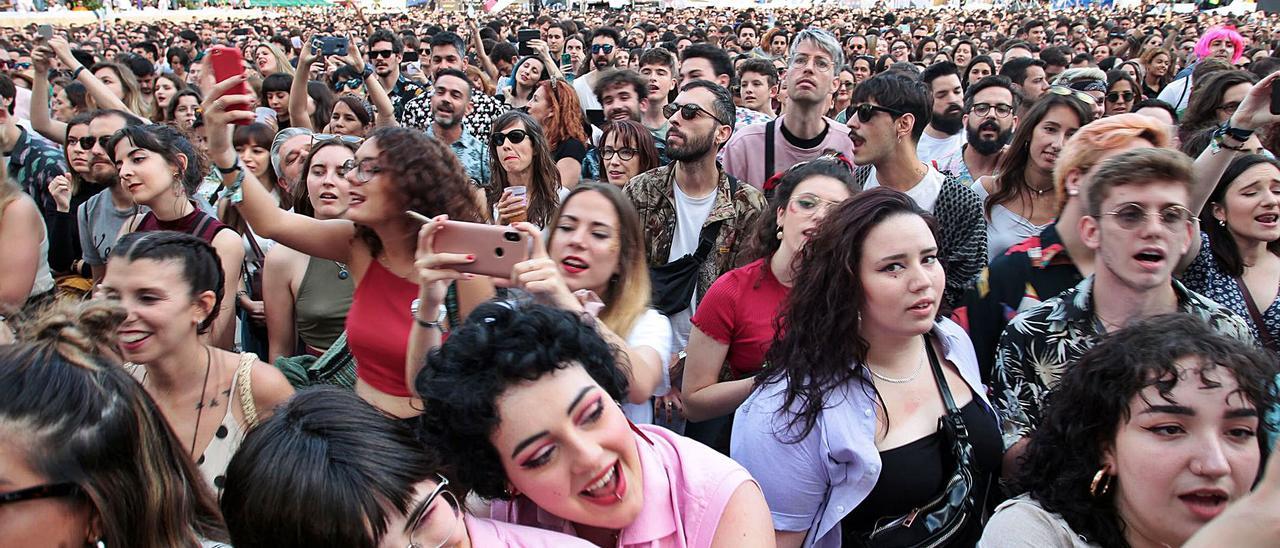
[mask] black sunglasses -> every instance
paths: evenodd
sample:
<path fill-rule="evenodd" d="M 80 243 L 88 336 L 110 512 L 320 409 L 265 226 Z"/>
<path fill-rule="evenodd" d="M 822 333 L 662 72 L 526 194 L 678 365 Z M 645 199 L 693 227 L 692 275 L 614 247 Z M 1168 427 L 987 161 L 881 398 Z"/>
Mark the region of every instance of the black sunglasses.
<path fill-rule="evenodd" d="M 1129 102 L 1134 98 L 1134 93 L 1130 91 L 1125 91 L 1123 92 L 1109 92 L 1106 96 L 1106 101 L 1110 103 Z"/>
<path fill-rule="evenodd" d="M 87 136 L 76 139 L 73 139 L 72 142 L 77 142 L 80 148 L 87 151 L 92 149 L 95 143 L 101 144 L 103 150 L 107 149 L 111 136 L 104 136 L 98 137 Z"/>
<path fill-rule="evenodd" d="M 517 129 L 502 133 L 503 132 L 492 133 L 491 140 L 495 147 L 503 146 L 507 140 L 514 144 L 518 144 L 524 141 L 529 132 L 522 129 Z"/>
<path fill-rule="evenodd" d="M 663 115 L 670 119 L 678 110 L 684 120 L 694 120 L 700 112 L 704 114 L 722 125 L 729 125 L 709 111 L 698 105 L 693 103 L 680 104 L 674 103 L 669 103 L 663 107 Z"/>
<path fill-rule="evenodd" d="M 69 482 L 62 483 L 41 485 L 15 491 L 0 494 L 0 505 L 38 499 L 63 497 L 77 494 L 81 491 L 77 484 Z"/>
<path fill-rule="evenodd" d="M 600 53 L 609 54 L 613 52 L 614 46 L 609 44 L 592 44 L 591 49 L 592 53 Z"/>
<path fill-rule="evenodd" d="M 378 50 L 376 51 L 370 51 L 369 55 L 371 59 L 382 58 L 389 58 L 396 54 L 393 50 Z"/>
<path fill-rule="evenodd" d="M 855 106 L 857 107 L 852 107 L 852 111 L 857 117 L 861 123 L 868 123 L 874 116 L 878 112 L 883 112 L 889 114 L 895 118 L 903 116 L 906 112 L 890 108 L 866 103 Z"/>

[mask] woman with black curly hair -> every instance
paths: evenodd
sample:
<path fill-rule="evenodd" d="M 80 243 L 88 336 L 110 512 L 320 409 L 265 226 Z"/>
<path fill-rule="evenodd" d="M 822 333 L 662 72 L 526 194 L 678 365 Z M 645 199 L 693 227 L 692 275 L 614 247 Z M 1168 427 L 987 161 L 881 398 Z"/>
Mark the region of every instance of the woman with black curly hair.
<path fill-rule="evenodd" d="M 1184 314 L 1158 316 L 1115 333 L 1085 354 L 1074 366 L 1067 368 L 1058 387 L 1049 395 L 1044 418 L 1032 437 L 1014 486 L 1025 494 L 1001 505 L 985 528 L 980 547 L 1179 546 L 1236 499 L 1248 493 L 1259 472 L 1264 448 L 1259 415 L 1271 406 L 1275 364 L 1256 349 L 1219 334 L 1202 321 Z"/>
<path fill-rule="evenodd" d="M 742 466 L 704 446 L 657 426 L 629 424 L 617 402 L 627 393 L 627 381 L 609 345 L 577 314 L 540 305 L 508 305 L 493 303 L 480 306 L 442 346 L 432 350 L 415 384 L 426 408 L 419 422 L 419 438 L 438 453 L 462 484 L 481 497 L 493 500 L 491 518 L 568 533 L 601 546 L 772 546 L 771 523 L 762 493 Z"/>

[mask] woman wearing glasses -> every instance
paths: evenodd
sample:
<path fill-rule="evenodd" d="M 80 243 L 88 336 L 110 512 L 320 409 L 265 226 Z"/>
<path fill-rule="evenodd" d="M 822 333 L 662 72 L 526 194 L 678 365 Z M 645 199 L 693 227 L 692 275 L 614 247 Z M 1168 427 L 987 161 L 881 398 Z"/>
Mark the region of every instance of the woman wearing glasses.
<path fill-rule="evenodd" d="M 906 39 L 899 38 L 892 40 L 888 53 L 893 62 L 910 63 L 912 60 L 912 49 L 910 44 Z"/>
<path fill-rule="evenodd" d="M 659 159 L 652 133 L 639 122 L 628 120 L 612 121 L 604 127 L 600 141 L 601 145 L 599 151 L 606 182 L 622 189 L 634 176 L 659 166 Z"/>
<path fill-rule="evenodd" d="M 586 156 L 589 137 L 586 131 L 587 124 L 574 87 L 564 80 L 546 80 L 539 84 L 528 104 L 527 113 L 540 125 L 553 161 L 559 174 L 559 184 L 570 190 L 576 185 L 581 175 L 582 163 Z"/>
<path fill-rule="evenodd" d="M 228 111 L 226 105 L 244 102 L 248 97 L 222 94 L 244 80 L 243 74 L 215 85 L 204 105 L 205 119 L 208 125 L 210 158 L 231 195 L 242 194 L 239 210 L 256 232 L 306 255 L 343 263 L 356 286 L 346 324 L 349 348 L 357 363 L 356 393 L 386 413 L 403 418 L 420 415 L 421 405 L 412 401 L 405 378 L 405 342 L 413 321 L 412 305 L 418 291 L 413 261 L 419 224 L 405 210 L 432 216 L 446 213 L 456 220 L 480 221 L 483 217 L 478 207 L 478 191 L 469 183 L 455 155 L 445 145 L 418 132 L 402 128 L 379 128 L 359 147 L 353 160 L 342 166 L 342 173 L 350 185 L 348 207 L 341 219 L 320 220 L 280 209 L 230 148 L 229 135 L 231 122 L 252 119 L 252 112 Z M 460 312 L 464 316 L 476 304 L 493 296 L 492 285 L 478 279 L 456 282 Z"/>
<path fill-rule="evenodd" d="M 1018 126 L 1005 152 L 1001 157 L 995 175 L 980 177 L 970 186 L 982 199 L 987 220 L 988 263 L 1011 246 L 1041 232 L 1059 214 L 1059 198 L 1054 191 L 1053 171 L 1058 155 L 1066 142 L 1078 128 L 1093 120 L 1092 96 L 1056 85 L 1031 106 L 1025 115 L 1018 120 Z"/>
<path fill-rule="evenodd" d="M 299 394 L 248 436 L 228 468 L 227 487 L 220 501 L 233 544 L 241 548 L 300 548 L 317 546 L 442 548 L 504 546 L 590 548 L 584 541 L 557 533 L 475 517 L 466 513 L 459 500 L 465 500 L 466 489 L 451 484 L 441 473 L 440 462 L 415 439 L 411 428 L 387 416 L 349 392 L 333 388 L 315 388 Z M 291 501 L 307 500 L 304 506 Z"/>
<path fill-rule="evenodd" d="M 728 430 L 733 413 L 755 387 L 753 377 L 764 367 L 764 357 L 776 335 L 774 321 L 792 286 L 798 255 L 830 210 L 856 192 L 849 161 L 842 156 L 826 155 L 817 159 L 796 165 L 765 183 L 765 191 L 773 191 L 769 209 L 775 215 L 761 215 L 759 228 L 753 242 L 753 255 L 761 258 L 725 274 L 713 283 L 693 315 L 682 384 L 683 415 L 690 421 L 685 434 L 724 453 L 728 453 Z"/>
<path fill-rule="evenodd" d="M 627 395 L 627 379 L 613 349 L 581 314 L 540 305 L 490 304 L 481 305 L 441 346 L 433 349 L 415 384 L 426 408 L 417 434 L 476 495 L 494 501 L 489 512 L 493 519 L 571 534 L 598 546 L 686 546 L 692 548 L 773 546 L 768 510 L 755 482 L 740 465 L 706 447 L 658 426 L 630 424 L 618 404 Z"/>
<path fill-rule="evenodd" d="M 487 201 L 494 214 L 494 221 L 504 225 L 526 221 L 540 227 L 545 227 L 558 206 L 563 195 L 569 191 L 561 185 L 560 174 L 552 157 L 548 141 L 540 125 L 531 115 L 518 111 L 509 111 L 496 118 L 489 142 L 489 153 L 493 183 L 487 192 Z"/>
<path fill-rule="evenodd" d="M 178 439 L 141 385 L 103 352 L 115 344 L 116 327 L 125 319 L 125 311 L 97 300 L 74 309 L 58 308 L 43 314 L 32 327 L 33 339 L 0 347 L 0 419 L 6 431 L 0 438 L 0 546 L 127 546 L 143 548 L 192 548 L 221 546 L 228 538 L 213 496 Z"/>
<path fill-rule="evenodd" d="M 1180 119 L 1179 136 L 1181 141 L 1186 142 L 1198 131 L 1208 127 L 1220 125 L 1228 121 L 1257 81 L 1256 77 L 1247 71 L 1239 70 L 1227 70 L 1213 73 L 1203 78 L 1203 82 L 1196 82 L 1195 90 L 1190 99 L 1186 110 Z"/>

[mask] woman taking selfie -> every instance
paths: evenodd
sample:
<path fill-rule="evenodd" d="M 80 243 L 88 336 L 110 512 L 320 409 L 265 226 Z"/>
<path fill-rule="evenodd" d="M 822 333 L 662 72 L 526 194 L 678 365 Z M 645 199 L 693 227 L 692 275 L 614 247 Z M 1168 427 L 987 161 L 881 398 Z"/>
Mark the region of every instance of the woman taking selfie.
<path fill-rule="evenodd" d="M 1034 103 L 1020 119 L 1006 152 L 1002 154 L 995 175 L 980 177 L 971 187 L 983 201 L 987 224 L 989 262 L 1015 244 L 1038 233 L 1058 215 L 1059 198 L 1054 191 L 1053 170 L 1058 156 L 1067 140 L 1082 126 L 1092 121 L 1094 108 L 1091 96 L 1062 87 L 1055 86 L 1039 100 Z"/>
<path fill-rule="evenodd" d="M 712 284 L 693 317 L 684 370 L 681 396 L 684 416 L 693 422 L 686 427 L 686 434 L 724 452 L 728 451 L 728 427 L 733 413 L 754 387 L 753 377 L 764 367 L 764 356 L 775 337 L 774 321 L 790 290 L 796 267 L 796 257 L 829 211 L 857 191 L 847 160 L 836 156 L 824 156 L 815 160 L 796 165 L 765 185 L 773 190 L 770 206 L 775 216 L 763 215 L 754 243 L 754 255 L 762 258 L 722 276 Z"/>
<path fill-rule="evenodd" d="M 652 133 L 639 122 L 628 120 L 611 121 L 604 127 L 600 141 L 601 145 L 599 153 L 603 173 L 607 182 L 619 188 L 625 187 L 632 177 L 659 166 L 659 157 Z"/>
<path fill-rule="evenodd" d="M 930 216 L 905 195 L 884 187 L 860 193 L 832 210 L 800 252 L 798 270 L 777 326 L 783 331 L 764 357 L 769 363 L 756 388 L 735 413 L 730 455 L 748 469 L 760 484 L 772 512 L 779 547 L 882 544 L 916 545 L 945 532 L 944 546 L 971 546 L 981 533 L 980 517 L 998 475 L 1003 448 L 997 422 L 980 381 L 976 357 L 964 330 L 947 319 L 936 319 L 946 277 L 938 258 L 937 229 Z M 937 523 L 935 519 L 912 520 L 904 517 L 919 512 L 928 517 L 940 509 L 934 501 L 943 496 L 970 508 L 964 518 Z M 964 466 L 971 477 L 967 493 L 954 490 L 958 466 Z M 968 438 L 954 437 L 959 422 Z"/>
<path fill-rule="evenodd" d="M 1064 372 L 1059 384 L 1048 396 L 1041 425 L 1032 434 L 1013 488 L 1024 494 L 1001 505 L 988 523 L 980 547 L 1181 546 L 1199 529 L 1224 511 L 1229 503 L 1247 494 L 1259 474 L 1264 448 L 1259 415 L 1275 401 L 1271 389 L 1276 371 L 1274 361 L 1251 347 L 1213 331 L 1204 322 L 1187 315 L 1169 313 L 1126 328 L 1104 339 Z"/>
<path fill-rule="evenodd" d="M 568 192 L 561 184 L 561 179 L 542 128 L 532 116 L 519 111 L 507 111 L 495 120 L 488 146 L 493 183 L 487 193 L 487 202 L 493 211 L 495 222 L 504 225 L 526 221 L 540 227 L 545 227 L 558 206 L 561 197 Z"/>
<path fill-rule="evenodd" d="M 240 236 L 201 209 L 190 197 L 198 186 L 203 175 L 198 160 L 199 156 L 189 142 L 176 130 L 168 126 L 151 125 L 147 126 L 128 126 L 113 135 L 106 148 L 110 157 L 119 167 L 119 184 L 127 189 L 134 204 L 148 207 L 149 211 L 125 222 L 121 229 L 121 236 L 132 232 L 175 231 L 193 235 L 212 245 L 216 251 L 223 271 L 233 274 L 224 277 L 223 296 L 236 295 L 239 287 L 239 275 L 245 255 Z M 208 335 L 209 341 L 220 349 L 234 349 L 235 308 L 234 298 L 219 299 L 220 308 Z"/>
<path fill-rule="evenodd" d="M 245 80 L 243 74 L 215 85 L 203 108 L 209 136 L 209 157 L 233 196 L 242 193 L 239 211 L 258 234 L 306 255 L 344 264 L 356 287 L 347 321 L 348 346 L 357 363 L 356 393 L 386 413 L 402 418 L 420 415 L 421 405 L 412 401 L 405 378 L 405 343 L 413 320 L 411 305 L 419 290 L 413 265 L 416 239 L 421 223 L 404 212 L 412 211 L 431 216 L 445 214 L 460 220 L 478 221 L 483 217 L 477 207 L 478 191 L 469 182 L 451 149 L 417 131 L 401 128 L 380 128 L 360 145 L 354 158 L 341 167 L 350 187 L 348 207 L 341 219 L 321 220 L 282 210 L 231 149 L 231 122 L 252 120 L 253 112 L 226 110 L 226 105 L 246 102 L 250 97 L 222 94 Z M 465 280 L 457 283 L 459 315 L 464 316 L 477 304 L 493 296 L 493 285 L 484 280 Z"/>
<path fill-rule="evenodd" d="M 609 345 L 577 314 L 544 306 L 491 303 L 479 306 L 462 327 L 452 332 L 446 344 L 432 350 L 415 384 L 425 408 L 417 433 L 425 446 L 438 450 L 447 468 L 458 471 L 459 483 L 470 486 L 478 496 L 494 501 L 490 510 L 493 519 L 566 533 L 600 546 L 642 546 L 735 547 L 773 546 L 768 510 L 756 484 L 740 465 L 704 446 L 659 427 L 630 424 L 616 402 L 625 398 L 627 381 Z"/>
<path fill-rule="evenodd" d="M 183 450 L 195 461 L 208 484 L 221 491 L 226 466 L 245 433 L 272 412 L 273 408 L 293 394 L 293 389 L 279 372 L 250 353 L 237 354 L 207 345 L 201 339 L 217 319 L 220 301 L 224 300 L 224 273 L 212 246 L 195 236 L 167 231 L 133 233 L 122 237 L 112 250 L 106 275 L 98 288 L 98 296 L 118 302 L 129 315 L 117 329 L 120 355 L 128 362 L 125 367 L 147 390 L 175 433 L 183 439 Z"/>
<path fill-rule="evenodd" d="M 75 308 L 62 307 L 46 312 L 32 325 L 30 340 L 0 347 L 0 421 L 6 434 L 0 437 L 0 504 L 0 546 L 126 546 L 144 548 L 191 548 L 223 546 L 228 538 L 213 496 L 187 455 L 187 451 L 141 385 L 103 352 L 116 344 L 116 330 L 127 314 L 118 307 L 93 301 Z"/>

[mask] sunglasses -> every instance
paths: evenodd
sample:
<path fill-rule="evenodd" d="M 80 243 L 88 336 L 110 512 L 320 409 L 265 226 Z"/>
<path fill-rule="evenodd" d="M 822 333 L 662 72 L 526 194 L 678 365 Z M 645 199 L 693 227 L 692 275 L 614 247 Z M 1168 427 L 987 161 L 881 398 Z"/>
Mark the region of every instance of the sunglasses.
<path fill-rule="evenodd" d="M 322 143 L 334 141 L 339 141 L 356 145 L 360 145 L 364 142 L 364 138 L 349 135 L 320 133 L 312 134 L 311 144 Z"/>
<path fill-rule="evenodd" d="M 608 54 L 612 53 L 614 49 L 614 45 L 604 44 L 592 44 L 591 49 L 592 53 L 601 53 Z"/>
<path fill-rule="evenodd" d="M 95 143 L 100 144 L 104 150 L 107 149 L 111 136 L 105 136 L 97 137 L 87 136 L 71 140 L 71 142 L 76 142 L 82 150 L 91 150 L 94 146 Z"/>
<path fill-rule="evenodd" d="M 1134 97 L 1134 93 L 1130 91 L 1125 91 L 1123 92 L 1110 92 L 1104 97 L 1108 103 L 1130 102 Z"/>
<path fill-rule="evenodd" d="M 1053 86 L 1049 88 L 1048 92 L 1055 95 L 1066 96 L 1070 96 L 1082 101 L 1089 105 L 1096 105 L 1097 103 L 1096 99 L 1092 96 L 1086 93 L 1062 86 Z"/>
<path fill-rule="evenodd" d="M 501 132 L 493 133 L 491 137 L 491 141 L 495 148 L 504 145 L 508 140 L 513 144 L 518 144 L 524 141 L 528 135 L 528 131 L 521 129 L 516 129 L 503 133 Z"/>
<path fill-rule="evenodd" d="M 379 50 L 375 51 L 370 51 L 368 54 L 371 59 L 384 58 L 390 58 L 396 53 L 392 50 Z"/>
<path fill-rule="evenodd" d="M 704 114 L 722 125 L 729 125 L 720 119 L 709 111 L 698 105 L 693 103 L 680 104 L 674 103 L 669 103 L 663 107 L 662 113 L 665 117 L 670 118 L 679 110 L 682 118 L 687 121 L 695 120 L 699 113 Z"/>
<path fill-rule="evenodd" d="M 852 107 L 852 111 L 861 123 L 866 123 L 870 122 L 877 112 L 881 112 L 889 114 L 894 118 L 903 116 L 906 112 L 890 108 L 867 103 L 863 103 L 856 106 Z"/>
<path fill-rule="evenodd" d="M 15 491 L 4 493 L 0 493 L 0 506 L 6 504 L 38 499 L 64 497 L 74 495 L 80 493 L 80 489 L 78 485 L 70 482 L 63 483 L 40 485 Z"/>
<path fill-rule="evenodd" d="M 342 80 L 335 82 L 334 86 L 335 90 L 340 92 L 346 89 L 353 89 L 351 90 L 359 89 L 363 82 L 359 79 L 350 79 Z"/>
<path fill-rule="evenodd" d="M 1135 203 L 1127 203 L 1103 215 L 1113 217 L 1122 229 L 1129 230 L 1134 230 L 1146 223 L 1149 216 L 1156 216 L 1164 228 L 1171 231 L 1175 230 L 1184 223 L 1197 220 L 1196 216 L 1188 209 L 1179 205 L 1172 205 L 1156 212 L 1149 212 L 1141 206 Z"/>

